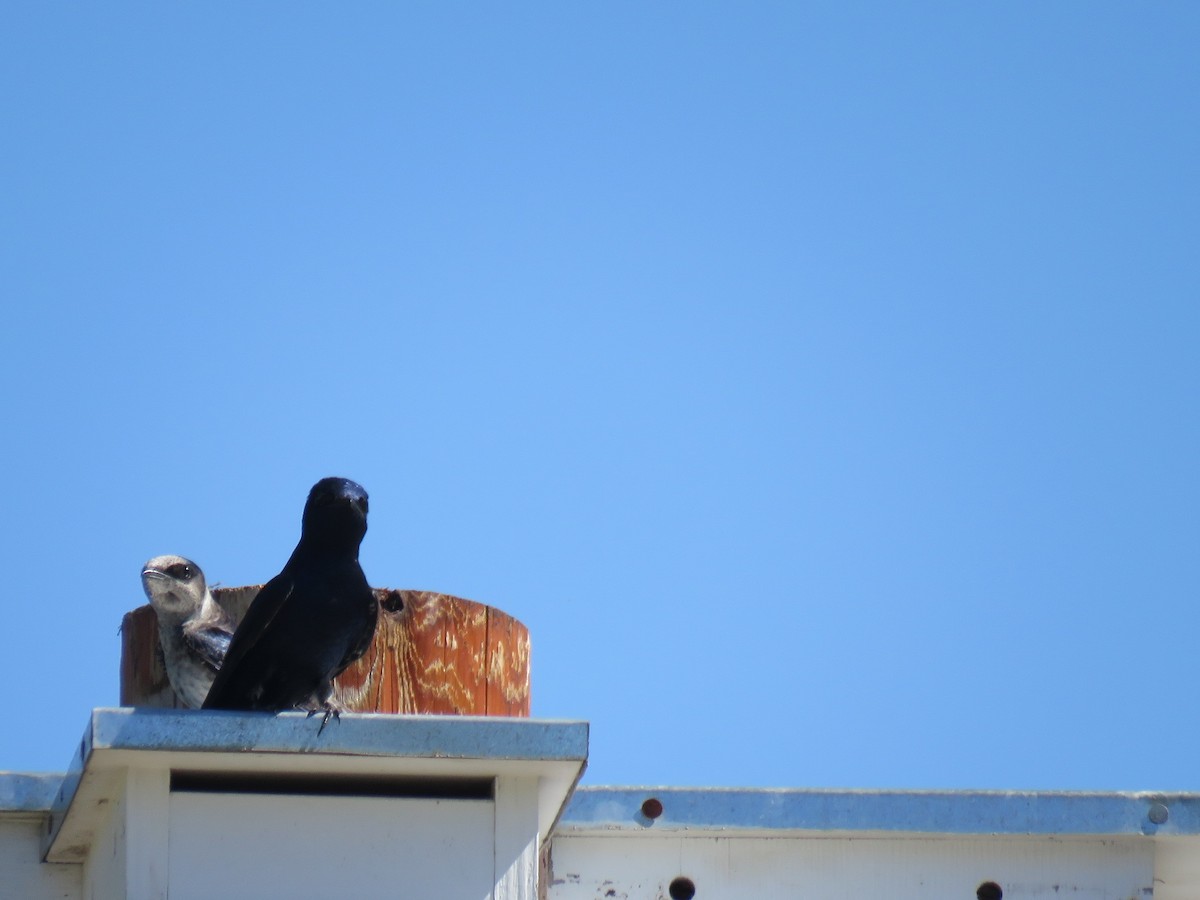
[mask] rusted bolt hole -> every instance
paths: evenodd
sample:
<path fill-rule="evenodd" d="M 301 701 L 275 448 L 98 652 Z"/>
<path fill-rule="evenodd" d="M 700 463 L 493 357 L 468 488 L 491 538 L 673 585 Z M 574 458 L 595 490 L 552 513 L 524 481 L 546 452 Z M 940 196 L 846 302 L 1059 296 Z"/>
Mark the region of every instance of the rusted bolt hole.
<path fill-rule="evenodd" d="M 391 613 L 398 613 L 402 611 L 404 607 L 402 595 L 399 591 L 394 590 L 386 591 L 386 595 L 381 599 L 380 604 L 384 611 Z"/>
<path fill-rule="evenodd" d="M 641 812 L 646 818 L 653 819 L 657 819 L 663 812 L 663 804 L 656 798 L 651 797 L 645 800 L 641 806 Z"/>
<path fill-rule="evenodd" d="M 990 881 L 985 881 L 979 885 L 976 892 L 977 900 L 1002 900 L 1003 894 L 1001 887 L 997 883 Z"/>
<path fill-rule="evenodd" d="M 677 877 L 670 882 L 668 890 L 671 900 L 691 900 L 695 895 L 695 885 L 691 879 L 684 877 Z"/>

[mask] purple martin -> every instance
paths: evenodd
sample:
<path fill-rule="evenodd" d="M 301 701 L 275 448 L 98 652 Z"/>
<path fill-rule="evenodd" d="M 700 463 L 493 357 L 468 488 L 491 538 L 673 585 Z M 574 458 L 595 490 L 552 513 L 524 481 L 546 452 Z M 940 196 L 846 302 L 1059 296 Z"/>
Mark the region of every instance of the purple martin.
<path fill-rule="evenodd" d="M 153 558 L 146 563 L 141 574 L 143 587 L 157 616 L 159 636 L 169 681 L 178 697 L 190 708 L 200 708 L 229 647 L 233 629 L 232 621 L 212 597 L 200 566 L 181 556 L 166 555 Z"/>
<path fill-rule="evenodd" d="M 299 709 L 326 712 L 321 728 L 337 710 L 330 702 L 332 680 L 368 649 L 377 626 L 378 603 L 358 563 L 358 549 L 367 529 L 368 495 L 362 487 L 349 479 L 330 477 L 314 484 L 303 511 L 300 541 L 280 573 L 269 581 L 253 600 L 234 635 L 224 663 L 203 705 L 205 709 L 276 711 Z"/>

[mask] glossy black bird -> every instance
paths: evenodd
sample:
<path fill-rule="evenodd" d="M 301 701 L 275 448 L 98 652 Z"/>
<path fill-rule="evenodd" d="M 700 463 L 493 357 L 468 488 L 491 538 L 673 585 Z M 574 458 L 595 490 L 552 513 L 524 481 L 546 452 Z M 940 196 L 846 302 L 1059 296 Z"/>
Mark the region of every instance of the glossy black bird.
<path fill-rule="evenodd" d="M 324 478 L 311 488 L 303 513 L 301 539 L 281 572 L 265 585 L 252 602 L 233 637 L 225 660 L 202 707 L 208 709 L 280 711 L 291 709 L 325 710 L 325 721 L 338 710 L 330 703 L 333 679 L 366 651 L 373 637 L 378 620 L 378 604 L 358 562 L 359 546 L 367 528 L 368 495 L 360 485 L 345 478 Z"/>
<path fill-rule="evenodd" d="M 160 642 L 169 680 L 178 697 L 190 708 L 200 708 L 228 649 L 233 631 L 233 623 L 211 595 L 204 574 L 198 565 L 183 557 L 168 555 L 153 558 L 146 563 L 141 574 L 144 589 L 156 613 Z"/>

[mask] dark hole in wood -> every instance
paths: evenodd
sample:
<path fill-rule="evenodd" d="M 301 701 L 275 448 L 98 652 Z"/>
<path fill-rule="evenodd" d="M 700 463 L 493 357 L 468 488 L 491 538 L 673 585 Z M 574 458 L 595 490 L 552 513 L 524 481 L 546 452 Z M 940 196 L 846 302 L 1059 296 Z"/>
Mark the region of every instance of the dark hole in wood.
<path fill-rule="evenodd" d="M 380 605 L 383 610 L 390 613 L 398 613 L 402 611 L 404 607 L 403 599 L 401 593 L 395 590 L 390 590 L 380 599 Z"/>
<path fill-rule="evenodd" d="M 663 804 L 656 798 L 651 797 L 645 800 L 641 807 L 641 811 L 644 816 L 650 819 L 657 819 L 663 812 Z"/>
<path fill-rule="evenodd" d="M 996 883 L 991 881 L 987 881 L 980 884 L 976 891 L 977 900 L 1002 900 L 1003 894 L 1001 887 Z"/>
<path fill-rule="evenodd" d="M 677 877 L 671 881 L 668 889 L 670 897 L 674 900 L 692 900 L 696 891 L 694 883 L 691 879 L 684 877 Z"/>

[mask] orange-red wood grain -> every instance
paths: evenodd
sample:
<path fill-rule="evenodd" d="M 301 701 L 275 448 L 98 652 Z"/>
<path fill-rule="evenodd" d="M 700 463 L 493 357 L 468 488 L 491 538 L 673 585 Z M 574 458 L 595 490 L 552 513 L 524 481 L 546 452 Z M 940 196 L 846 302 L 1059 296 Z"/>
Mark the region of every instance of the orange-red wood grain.
<path fill-rule="evenodd" d="M 520 622 L 492 607 L 448 595 L 431 592 L 376 589 L 382 608 L 374 642 L 361 659 L 351 666 L 335 681 L 335 700 L 348 712 L 429 713 L 509 716 L 530 715 L 530 651 L 528 631 Z M 123 623 L 120 696 L 122 706 L 181 707 L 170 685 L 162 662 L 154 610 L 147 604 L 125 615 Z M 259 588 L 255 587 L 214 589 L 215 600 L 238 622 Z"/>

